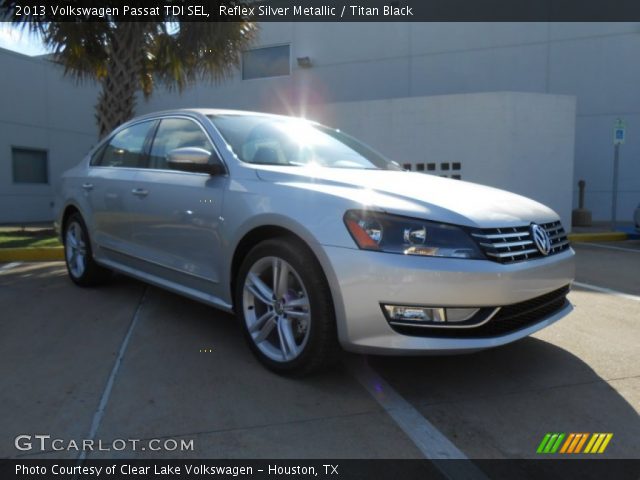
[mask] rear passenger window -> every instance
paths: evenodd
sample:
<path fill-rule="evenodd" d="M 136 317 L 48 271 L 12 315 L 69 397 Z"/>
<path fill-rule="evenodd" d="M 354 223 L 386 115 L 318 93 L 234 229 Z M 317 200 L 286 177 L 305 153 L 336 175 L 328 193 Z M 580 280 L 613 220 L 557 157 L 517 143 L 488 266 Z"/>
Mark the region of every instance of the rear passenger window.
<path fill-rule="evenodd" d="M 137 124 L 123 130 L 115 135 L 105 148 L 101 158 L 96 158 L 96 164 L 101 166 L 116 167 L 127 167 L 140 168 L 145 166 L 144 151 L 145 141 L 150 129 L 154 122 L 150 121 Z"/>
<path fill-rule="evenodd" d="M 213 147 L 208 137 L 199 125 L 193 121 L 186 119 L 170 118 L 161 120 L 160 125 L 155 136 L 151 150 L 150 157 L 150 168 L 161 169 L 168 169 L 167 160 L 168 153 L 177 148 L 192 147 L 198 147 L 213 153 Z"/>

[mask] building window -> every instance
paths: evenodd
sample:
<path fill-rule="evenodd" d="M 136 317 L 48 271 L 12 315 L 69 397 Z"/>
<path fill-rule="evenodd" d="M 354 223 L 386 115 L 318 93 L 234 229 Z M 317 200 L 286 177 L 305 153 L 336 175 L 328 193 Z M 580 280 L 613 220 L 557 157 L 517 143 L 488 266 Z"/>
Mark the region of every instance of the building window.
<path fill-rule="evenodd" d="M 424 163 L 420 163 L 416 164 L 416 170 L 419 171 L 423 171 L 425 170 L 425 166 Z"/>
<path fill-rule="evenodd" d="M 290 74 L 290 45 L 283 45 L 281 46 L 259 48 L 245 51 L 242 55 L 242 76 L 243 80 L 270 77 L 285 76 Z"/>
<path fill-rule="evenodd" d="M 434 163 L 428 163 L 427 166 L 427 170 L 430 171 L 434 171 L 436 167 L 436 164 Z"/>
<path fill-rule="evenodd" d="M 405 163 L 404 165 L 403 163 L 403 168 L 406 170 L 411 171 L 412 169 L 412 165 L 409 163 Z"/>
<path fill-rule="evenodd" d="M 20 148 L 14 147 L 12 150 L 12 160 L 13 182 L 18 183 L 43 184 L 48 184 L 48 154 L 46 150 L 42 150 L 25 148 Z"/>

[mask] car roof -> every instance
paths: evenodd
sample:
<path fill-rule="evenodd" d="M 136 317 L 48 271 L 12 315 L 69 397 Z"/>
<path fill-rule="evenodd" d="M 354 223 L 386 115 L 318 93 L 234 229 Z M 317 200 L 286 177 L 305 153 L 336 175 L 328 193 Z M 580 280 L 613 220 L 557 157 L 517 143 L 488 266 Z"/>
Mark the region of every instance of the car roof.
<path fill-rule="evenodd" d="M 142 119 L 152 118 L 156 117 L 179 114 L 189 114 L 212 115 L 242 115 L 261 116 L 277 118 L 296 118 L 298 117 L 261 112 L 226 109 L 204 108 L 184 108 L 180 109 L 176 109 L 166 110 L 148 113 L 131 119 L 128 123 Z"/>

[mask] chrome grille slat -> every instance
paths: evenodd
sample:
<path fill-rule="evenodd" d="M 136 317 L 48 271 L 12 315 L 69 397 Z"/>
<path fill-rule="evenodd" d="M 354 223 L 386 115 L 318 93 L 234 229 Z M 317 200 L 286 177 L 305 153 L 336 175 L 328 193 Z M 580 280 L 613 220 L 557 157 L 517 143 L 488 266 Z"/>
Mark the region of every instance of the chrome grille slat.
<path fill-rule="evenodd" d="M 530 225 L 524 226 L 491 228 L 473 231 L 471 234 L 485 254 L 490 260 L 504 264 L 544 257 L 536 247 L 530 232 Z M 565 231 L 560 221 L 539 225 L 545 229 L 549 236 L 551 247 L 549 255 L 557 254 L 568 249 L 569 245 Z"/>
<path fill-rule="evenodd" d="M 480 243 L 480 245 L 489 248 L 509 248 L 513 247 L 529 245 L 533 245 L 533 240 L 523 240 L 523 241 L 496 243 L 489 244 L 485 243 Z"/>
<path fill-rule="evenodd" d="M 486 252 L 486 254 L 492 257 L 497 258 L 504 258 L 515 257 L 523 255 L 530 255 L 539 251 L 535 249 L 527 249 L 529 250 L 524 250 L 509 252 L 502 252 L 498 253 L 494 252 Z"/>
<path fill-rule="evenodd" d="M 527 230 L 526 232 L 517 233 L 495 234 L 484 234 L 472 233 L 473 237 L 481 238 L 489 240 L 494 239 L 511 238 L 525 236 L 531 236 Z"/>

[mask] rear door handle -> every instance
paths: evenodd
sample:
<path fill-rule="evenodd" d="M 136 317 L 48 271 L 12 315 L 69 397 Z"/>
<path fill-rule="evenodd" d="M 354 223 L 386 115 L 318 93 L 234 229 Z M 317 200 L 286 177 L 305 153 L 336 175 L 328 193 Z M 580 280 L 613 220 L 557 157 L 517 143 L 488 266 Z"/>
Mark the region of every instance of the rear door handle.
<path fill-rule="evenodd" d="M 147 196 L 149 192 L 147 190 L 140 188 L 135 188 L 137 189 L 133 189 L 131 193 L 134 195 L 141 197 L 143 197 Z"/>
<path fill-rule="evenodd" d="M 91 191 L 94 187 L 94 185 L 90 183 L 84 183 L 83 185 L 82 183 L 82 188 L 86 191 Z"/>

